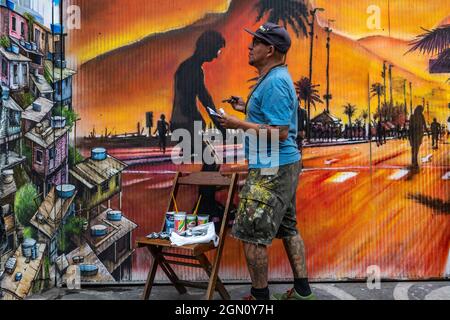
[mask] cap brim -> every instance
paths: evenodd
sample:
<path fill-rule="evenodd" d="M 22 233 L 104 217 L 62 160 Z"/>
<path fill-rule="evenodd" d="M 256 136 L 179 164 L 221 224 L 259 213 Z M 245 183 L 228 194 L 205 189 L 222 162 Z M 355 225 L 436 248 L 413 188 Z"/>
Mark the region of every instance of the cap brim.
<path fill-rule="evenodd" d="M 273 45 L 270 40 L 261 35 L 254 32 L 248 29 L 244 28 L 245 31 L 250 34 L 257 38 L 261 39 L 270 44 Z"/>

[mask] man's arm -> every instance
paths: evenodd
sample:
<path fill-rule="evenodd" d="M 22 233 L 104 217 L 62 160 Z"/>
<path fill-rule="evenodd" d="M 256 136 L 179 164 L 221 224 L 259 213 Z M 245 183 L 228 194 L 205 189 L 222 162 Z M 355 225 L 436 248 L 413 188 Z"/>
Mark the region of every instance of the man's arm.
<path fill-rule="evenodd" d="M 226 115 L 221 118 L 220 117 L 219 121 L 224 128 L 231 129 L 241 129 L 245 131 L 250 130 L 254 130 L 258 136 L 263 132 L 267 132 L 268 139 L 271 138 L 273 133 L 278 132 L 280 141 L 284 141 L 287 140 L 289 133 L 289 126 L 274 126 L 263 124 L 258 124 L 241 120 L 235 117 L 228 115 Z"/>

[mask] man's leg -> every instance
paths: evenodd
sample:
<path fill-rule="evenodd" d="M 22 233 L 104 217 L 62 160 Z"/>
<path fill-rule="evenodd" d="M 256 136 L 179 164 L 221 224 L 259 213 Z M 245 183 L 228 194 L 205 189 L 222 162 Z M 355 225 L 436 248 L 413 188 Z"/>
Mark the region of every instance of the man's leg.
<path fill-rule="evenodd" d="M 305 253 L 305 248 L 304 243 L 300 235 L 297 235 L 292 237 L 283 239 L 283 243 L 290 262 L 291 267 L 295 278 L 307 278 L 306 258 Z"/>
<path fill-rule="evenodd" d="M 252 282 L 252 287 L 255 289 L 264 289 L 268 287 L 268 262 L 267 247 L 263 245 L 260 245 L 244 242 L 244 250 L 246 258 L 248 268 Z"/>

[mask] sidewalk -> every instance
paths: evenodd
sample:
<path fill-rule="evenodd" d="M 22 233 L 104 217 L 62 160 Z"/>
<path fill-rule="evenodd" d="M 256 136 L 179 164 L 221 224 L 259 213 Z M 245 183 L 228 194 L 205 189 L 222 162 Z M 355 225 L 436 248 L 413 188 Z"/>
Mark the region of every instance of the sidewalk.
<path fill-rule="evenodd" d="M 450 300 L 450 281 L 440 281 L 436 282 L 385 282 L 381 283 L 381 289 L 369 290 L 366 283 L 322 283 L 312 284 L 313 291 L 319 300 Z M 143 286 L 131 286 L 129 287 L 98 287 L 84 288 L 80 290 L 69 290 L 65 288 L 55 288 L 41 294 L 30 296 L 27 300 L 139 300 L 143 291 Z M 179 295 L 173 286 L 160 285 L 153 288 L 150 300 L 203 300 L 204 291 L 197 289 L 188 289 L 188 293 L 184 295 Z M 233 300 L 240 300 L 249 293 L 250 285 L 225 285 Z M 274 284 L 270 286 L 271 292 L 283 292 L 290 288 L 290 284 Z M 217 293 L 215 299 L 220 299 Z"/>

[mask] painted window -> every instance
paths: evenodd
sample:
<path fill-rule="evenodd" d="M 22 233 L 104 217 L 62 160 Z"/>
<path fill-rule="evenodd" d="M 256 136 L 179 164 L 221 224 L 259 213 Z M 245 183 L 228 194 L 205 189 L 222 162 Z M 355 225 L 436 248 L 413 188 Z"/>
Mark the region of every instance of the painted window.
<path fill-rule="evenodd" d="M 54 160 L 56 157 L 56 148 L 50 148 L 49 151 L 49 161 Z"/>
<path fill-rule="evenodd" d="M 25 37 L 25 23 L 23 22 L 21 22 L 21 36 L 24 37 Z"/>
<path fill-rule="evenodd" d="M 22 65 L 22 69 L 23 79 L 22 77 L 23 84 L 27 85 L 25 84 L 28 84 L 26 82 L 28 78 L 27 68 L 27 64 L 22 64 L 21 67 Z"/>
<path fill-rule="evenodd" d="M 8 75 L 8 64 L 3 58 L 2 61 L 2 76 L 3 76 L 7 77 Z"/>
<path fill-rule="evenodd" d="M 14 250 L 14 234 L 10 234 L 9 236 L 8 234 L 8 246 L 6 250 L 6 252 L 8 252 Z"/>
<path fill-rule="evenodd" d="M 130 247 L 130 238 L 131 234 L 129 233 L 123 237 L 119 240 L 117 242 L 117 254 L 118 258 L 122 257 L 123 255 L 127 253 Z"/>
<path fill-rule="evenodd" d="M 17 29 L 17 27 L 16 23 L 17 25 L 16 17 L 12 17 L 12 29 L 15 33 Z"/>
<path fill-rule="evenodd" d="M 16 63 L 13 67 L 13 83 L 14 85 L 18 85 L 18 66 Z"/>
<path fill-rule="evenodd" d="M 109 191 L 110 187 L 109 188 L 109 183 L 110 181 L 108 180 L 106 181 L 104 181 L 101 185 L 101 192 L 104 193 Z"/>
<path fill-rule="evenodd" d="M 41 164 L 42 164 L 43 158 L 43 152 L 41 150 L 37 150 L 36 153 L 36 163 Z"/>
<path fill-rule="evenodd" d="M 41 42 L 39 40 L 41 36 L 41 32 L 37 29 L 35 29 L 35 35 L 34 39 L 37 46 L 37 47 L 38 50 L 42 49 L 40 47 Z"/>
<path fill-rule="evenodd" d="M 21 115 L 17 112 L 13 110 L 9 110 L 9 126 L 11 127 L 15 127 L 19 126 L 20 116 Z"/>

